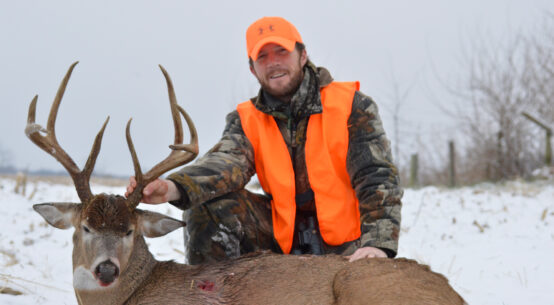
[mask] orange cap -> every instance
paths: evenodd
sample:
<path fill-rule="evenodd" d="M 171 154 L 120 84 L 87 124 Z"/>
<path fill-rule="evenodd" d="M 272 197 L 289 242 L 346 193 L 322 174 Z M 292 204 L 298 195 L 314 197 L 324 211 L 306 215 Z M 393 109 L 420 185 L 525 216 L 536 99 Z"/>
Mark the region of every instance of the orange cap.
<path fill-rule="evenodd" d="M 290 52 L 294 50 L 296 42 L 303 43 L 300 35 L 296 28 L 289 22 L 283 18 L 279 17 L 263 17 L 249 26 L 246 33 L 247 51 L 248 55 L 252 60 L 256 60 L 260 49 L 267 43 L 275 43 L 280 45 Z"/>

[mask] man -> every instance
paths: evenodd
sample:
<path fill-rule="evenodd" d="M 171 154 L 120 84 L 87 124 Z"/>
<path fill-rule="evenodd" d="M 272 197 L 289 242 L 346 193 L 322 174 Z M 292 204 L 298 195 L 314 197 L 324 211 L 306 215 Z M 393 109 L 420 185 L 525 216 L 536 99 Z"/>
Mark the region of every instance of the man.
<path fill-rule="evenodd" d="M 168 202 L 185 211 L 183 217 L 187 225 L 185 234 L 186 256 L 190 264 L 221 260 L 261 249 L 268 249 L 278 253 L 305 254 L 335 253 L 348 256 L 351 261 L 366 257 L 392 257 L 396 255 L 400 223 L 401 195 L 397 171 L 391 160 L 390 149 L 374 102 L 359 91 L 359 83 L 334 82 L 329 72 L 324 68 L 314 66 L 309 60 L 300 35 L 292 24 L 280 17 L 263 17 L 248 27 L 246 38 L 250 69 L 261 85 L 258 96 L 238 105 L 237 110 L 228 114 L 226 126 L 221 139 L 212 149 L 194 163 L 170 175 L 167 180 L 159 179 L 146 186 L 143 192 L 143 202 L 154 204 Z M 265 195 L 251 193 L 243 188 L 256 172 Z M 136 184 L 132 177 L 127 192 L 132 191 Z"/>

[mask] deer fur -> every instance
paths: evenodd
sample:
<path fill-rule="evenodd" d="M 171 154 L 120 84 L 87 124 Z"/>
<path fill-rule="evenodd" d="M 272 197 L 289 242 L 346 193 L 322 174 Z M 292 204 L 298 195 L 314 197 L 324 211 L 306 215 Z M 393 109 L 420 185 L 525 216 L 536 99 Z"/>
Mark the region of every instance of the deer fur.
<path fill-rule="evenodd" d="M 249 254 L 236 259 L 207 265 L 194 266 L 179 264 L 172 261 L 157 262 L 148 250 L 143 236 L 158 237 L 184 226 L 184 223 L 161 214 L 137 209 L 130 211 L 121 196 L 101 194 L 95 196 L 85 210 L 78 204 L 41 204 L 33 206 L 49 224 L 62 229 L 74 227 L 73 246 L 74 289 L 80 305 L 157 304 L 291 304 L 350 304 L 411 304 L 443 305 L 448 304 L 464 304 L 463 300 L 452 288 L 445 277 L 412 260 L 402 259 L 363 259 L 350 263 L 343 257 L 335 255 L 317 256 L 300 256 L 273 254 L 268 252 Z M 108 286 L 102 286 L 94 274 L 95 264 L 107 257 L 118 262 L 120 270 L 117 279 Z"/>

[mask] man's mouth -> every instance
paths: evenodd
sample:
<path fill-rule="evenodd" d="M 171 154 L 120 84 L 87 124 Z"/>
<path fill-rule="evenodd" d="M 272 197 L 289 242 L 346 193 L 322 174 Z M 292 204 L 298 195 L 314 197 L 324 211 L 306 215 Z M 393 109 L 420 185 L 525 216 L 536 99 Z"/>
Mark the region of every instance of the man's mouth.
<path fill-rule="evenodd" d="M 282 77 L 286 75 L 286 73 L 280 73 L 272 75 L 271 74 L 270 79 L 276 79 Z"/>

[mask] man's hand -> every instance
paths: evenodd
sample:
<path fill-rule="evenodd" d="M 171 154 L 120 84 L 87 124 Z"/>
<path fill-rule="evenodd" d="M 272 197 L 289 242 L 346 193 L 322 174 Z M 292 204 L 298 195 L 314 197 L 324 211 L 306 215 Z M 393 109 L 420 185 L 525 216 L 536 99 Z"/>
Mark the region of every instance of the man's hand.
<path fill-rule="evenodd" d="M 366 258 L 387 258 L 387 256 L 385 252 L 380 249 L 373 247 L 363 247 L 358 249 L 351 255 L 347 257 L 351 263 L 352 262 L 359 259 Z"/>
<path fill-rule="evenodd" d="M 179 199 L 180 198 L 180 194 L 175 185 L 172 181 L 158 178 L 146 185 L 143 191 L 143 196 L 141 202 L 151 204 L 158 204 Z M 128 197 L 132 193 L 136 186 L 136 180 L 134 176 L 130 176 L 129 183 L 125 196 Z"/>

